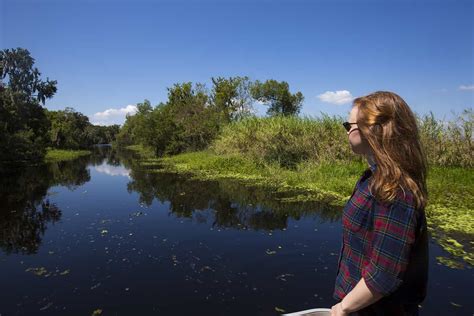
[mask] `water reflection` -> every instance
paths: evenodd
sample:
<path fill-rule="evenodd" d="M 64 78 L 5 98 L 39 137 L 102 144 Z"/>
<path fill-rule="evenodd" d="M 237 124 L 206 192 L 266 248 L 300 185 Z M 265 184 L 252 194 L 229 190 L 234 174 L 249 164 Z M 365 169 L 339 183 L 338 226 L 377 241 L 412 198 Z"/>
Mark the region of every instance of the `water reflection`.
<path fill-rule="evenodd" d="M 128 184 L 127 188 L 129 192 L 135 192 L 139 193 L 140 202 L 150 206 L 155 198 L 163 203 L 169 202 L 169 211 L 177 217 L 191 218 L 198 222 L 207 222 L 212 221 L 212 226 L 223 227 L 231 227 L 236 229 L 273 230 L 287 228 L 289 218 L 298 219 L 307 216 L 314 216 L 323 222 L 328 221 L 333 222 L 340 218 L 341 208 L 322 202 L 283 202 L 282 200 L 288 197 L 297 195 L 302 192 L 295 191 L 291 192 L 280 192 L 275 188 L 263 188 L 242 183 L 234 180 L 204 181 L 194 179 L 189 175 L 178 175 L 173 173 L 159 172 L 151 172 L 138 164 L 130 153 L 122 153 L 122 162 L 130 171 L 131 180 Z"/>
<path fill-rule="evenodd" d="M 61 210 L 47 199 L 47 191 L 52 186 L 58 185 L 74 190 L 91 179 L 89 165 L 97 172 L 110 176 L 122 176 L 128 178 L 127 191 L 138 193 L 140 204 L 150 206 L 155 199 L 163 203 L 169 203 L 168 209 L 171 214 L 179 218 L 188 218 L 197 223 L 210 223 L 213 227 L 224 228 L 262 230 L 285 230 L 290 219 L 298 220 L 304 217 L 309 217 L 320 222 L 334 222 L 340 219 L 341 209 L 324 202 L 287 202 L 286 198 L 306 193 L 296 191 L 290 192 L 281 192 L 276 188 L 263 188 L 233 180 L 205 181 L 193 179 L 191 175 L 180 175 L 173 173 L 160 172 L 140 165 L 133 152 L 126 150 L 116 150 L 108 146 L 96 146 L 90 156 L 81 157 L 75 160 L 31 167 L 19 170 L 0 170 L 0 217 L 1 221 L 0 246 L 7 253 L 17 252 L 35 253 L 48 224 L 58 221 L 61 216 Z"/>
<path fill-rule="evenodd" d="M 121 166 L 116 166 L 110 165 L 105 162 L 98 166 L 95 166 L 95 170 L 98 172 L 106 174 L 112 176 L 122 176 L 130 178 L 129 171 L 129 170 Z"/>
<path fill-rule="evenodd" d="M 73 190 L 90 180 L 90 174 L 86 167 L 89 161 L 88 157 L 83 157 L 74 161 L 61 162 L 35 166 L 19 169 L 2 170 L 0 176 L 0 198 L 2 202 L 0 206 L 0 248 L 7 254 L 13 253 L 32 254 L 37 252 L 48 225 L 59 221 L 61 217 L 61 211 L 55 204 L 50 202 L 47 195 L 49 187 L 61 185 Z"/>
<path fill-rule="evenodd" d="M 50 184 L 49 170 L 42 168 L 31 168 L 20 172 L 3 173 L 0 178 L 0 198 L 2 202 L 0 208 L 0 248 L 7 253 L 14 253 L 18 252 L 30 254 L 36 252 L 41 241 L 41 238 L 45 231 L 47 222 L 55 222 L 59 220 L 61 216 L 61 212 L 54 204 L 50 204 L 45 197 Z"/>
<path fill-rule="evenodd" d="M 337 221 L 340 213 L 338 208 L 322 203 L 286 203 L 278 200 L 287 197 L 288 193 L 281 193 L 274 189 L 263 189 L 228 180 L 214 181 L 203 181 L 192 179 L 186 176 L 169 173 L 155 173 L 140 166 L 131 152 L 113 150 L 108 146 L 96 146 L 90 156 L 81 157 L 75 160 L 31 167 L 20 170 L 3 171 L 0 180 L 0 197 L 3 202 L 0 208 L 1 225 L 0 248 L 7 253 L 19 252 L 29 254 L 37 251 L 48 224 L 56 222 L 61 218 L 61 209 L 48 201 L 47 192 L 50 187 L 58 185 L 65 186 L 71 191 L 91 180 L 88 166 L 93 166 L 96 171 L 114 176 L 125 176 L 131 178 L 126 188 L 130 192 L 137 192 L 141 203 L 151 205 L 154 199 L 164 202 L 169 202 L 169 211 L 177 217 L 189 218 L 199 223 L 211 223 L 214 227 L 242 229 L 265 230 L 285 229 L 290 218 L 298 219 L 304 216 L 316 216 L 323 221 Z"/>

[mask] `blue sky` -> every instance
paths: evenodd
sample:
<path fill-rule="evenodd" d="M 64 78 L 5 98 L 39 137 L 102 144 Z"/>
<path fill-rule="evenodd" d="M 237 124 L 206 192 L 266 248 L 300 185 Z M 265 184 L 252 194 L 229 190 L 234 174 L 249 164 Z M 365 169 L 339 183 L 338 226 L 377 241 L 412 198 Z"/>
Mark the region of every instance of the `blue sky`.
<path fill-rule="evenodd" d="M 391 90 L 401 95 L 416 112 L 422 114 L 433 111 L 437 117 L 450 119 L 452 110 L 458 113 L 474 105 L 474 1 L 447 0 L 337 1 L 258 1 L 206 1 L 202 0 L 154 1 L 46 1 L 0 0 L 0 48 L 24 47 L 30 51 L 43 75 L 58 81 L 58 93 L 45 106 L 50 109 L 61 109 L 70 106 L 90 117 L 93 122 L 122 122 L 124 113 L 133 109 L 132 105 L 147 99 L 154 105 L 167 99 L 167 88 L 175 83 L 188 81 L 205 83 L 210 88 L 210 77 L 248 76 L 253 80 L 275 79 L 287 81 L 292 92 L 301 91 L 305 97 L 302 114 L 317 115 L 321 112 L 346 116 L 352 98 L 378 90 Z M 265 113 L 266 107 L 257 105 L 257 113 Z"/>

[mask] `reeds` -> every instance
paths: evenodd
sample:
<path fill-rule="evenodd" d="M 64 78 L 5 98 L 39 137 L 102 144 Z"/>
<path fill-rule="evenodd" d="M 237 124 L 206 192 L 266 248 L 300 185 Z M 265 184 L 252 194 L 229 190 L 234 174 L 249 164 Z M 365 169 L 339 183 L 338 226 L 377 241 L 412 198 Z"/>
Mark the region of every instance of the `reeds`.
<path fill-rule="evenodd" d="M 420 132 L 420 136 L 429 164 L 437 166 L 456 166 L 473 168 L 474 164 L 473 128 L 474 126 L 474 114 L 472 109 L 466 109 L 452 121 L 444 121 L 436 119 L 432 113 L 418 118 Z"/>
<path fill-rule="evenodd" d="M 266 163 L 278 163 L 281 167 L 293 168 L 299 163 L 305 161 L 320 163 L 325 162 L 349 162 L 360 161 L 361 158 L 353 154 L 348 143 L 346 132 L 342 126 L 343 118 L 338 116 L 329 116 L 324 114 L 320 117 L 279 116 L 259 118 L 251 117 L 232 123 L 225 127 L 210 148 L 217 154 L 242 154 L 255 161 Z M 430 165 L 447 166 L 473 167 L 473 128 L 474 116 L 471 108 L 465 111 L 452 121 L 446 122 L 436 119 L 432 113 L 418 118 L 420 133 L 420 137 Z"/>

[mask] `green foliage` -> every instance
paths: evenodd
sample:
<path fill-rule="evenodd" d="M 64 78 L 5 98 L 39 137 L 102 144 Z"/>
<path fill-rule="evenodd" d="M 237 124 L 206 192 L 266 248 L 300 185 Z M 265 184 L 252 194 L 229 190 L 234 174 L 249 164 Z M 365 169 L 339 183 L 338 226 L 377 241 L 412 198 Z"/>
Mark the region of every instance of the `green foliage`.
<path fill-rule="evenodd" d="M 359 159 L 352 154 L 347 142 L 345 132 L 341 125 L 344 120 L 340 117 L 331 117 L 324 115 L 320 118 L 285 116 L 278 116 L 262 118 L 252 117 L 231 124 L 225 127 L 211 147 L 217 154 L 243 154 L 254 160 L 269 163 L 276 163 L 281 166 L 288 167 L 294 167 L 301 161 L 309 160 L 318 162 L 327 161 L 349 161 Z"/>
<path fill-rule="evenodd" d="M 251 96 L 258 101 L 269 105 L 269 108 L 266 113 L 271 116 L 278 115 L 295 115 L 300 112 L 304 98 L 302 93 L 298 91 L 295 95 L 290 93 L 288 83 L 284 81 L 280 82 L 273 80 L 268 80 L 263 83 L 257 80 L 251 87 Z"/>
<path fill-rule="evenodd" d="M 117 137 L 116 145 L 127 146 L 134 144 L 140 144 L 154 149 L 157 155 L 161 156 L 204 149 L 214 140 L 222 128 L 230 123 L 248 118 L 253 116 L 252 104 L 255 98 L 259 101 L 272 104 L 268 112 L 274 115 L 278 114 L 287 115 L 299 113 L 303 99 L 302 93 L 290 94 L 288 83 L 269 80 L 263 84 L 257 81 L 254 85 L 248 77 L 212 78 L 213 87 L 209 94 L 203 84 L 193 84 L 189 82 L 174 85 L 168 89 L 168 101 L 152 108 L 148 100 L 137 105 L 138 109 L 136 114 L 127 118 Z M 300 152 L 295 148 L 296 152 L 287 152 L 291 159 L 297 160 Z M 285 138 L 284 134 L 278 137 Z"/>
<path fill-rule="evenodd" d="M 116 134 L 119 132 L 119 125 L 103 126 L 95 126 L 90 123 L 88 117 L 79 112 L 76 111 L 72 108 L 68 107 L 64 110 L 54 111 L 46 111 L 48 119 L 51 123 L 51 127 L 49 131 L 50 145 L 55 148 L 62 149 L 72 149 L 74 150 L 87 148 L 94 144 L 105 144 L 112 143 L 115 139 Z"/>
<path fill-rule="evenodd" d="M 151 118 L 152 106 L 148 100 L 144 100 L 144 103 L 137 103 L 137 113 L 134 115 L 127 115 L 126 120 L 124 124 L 117 135 L 115 144 L 122 147 L 128 146 L 134 144 L 143 144 L 147 143 L 153 139 L 154 133 L 154 124 Z"/>
<path fill-rule="evenodd" d="M 0 52 L 0 159 L 0 164 L 42 160 L 48 140 L 47 136 L 49 127 L 49 122 L 40 103 L 53 96 L 56 91 L 56 81 L 41 81 L 39 69 L 33 68 L 34 60 L 27 50 L 19 48 L 10 50 L 6 49 Z M 7 83 L 2 82 L 7 79 Z"/>
<path fill-rule="evenodd" d="M 88 125 L 87 130 L 88 138 L 90 139 L 90 143 L 95 144 L 110 144 L 114 142 L 118 133 L 120 129 L 120 125 L 116 124 L 108 126 Z"/>
<path fill-rule="evenodd" d="M 117 137 L 117 145 L 126 146 L 133 144 L 141 144 L 148 147 L 152 147 L 157 155 L 175 154 L 183 152 L 204 149 L 215 137 L 219 131 L 221 115 L 214 107 L 210 107 L 208 103 L 208 97 L 203 85 L 197 84 L 193 87 L 192 83 L 176 84 L 168 90 L 168 102 L 160 104 L 153 109 L 147 100 L 137 105 L 138 110 L 136 114 L 127 118 Z"/>
<path fill-rule="evenodd" d="M 1 78 L 3 81 L 7 76 L 9 81 L 7 87 L 7 88 L 15 92 L 15 98 L 27 103 L 32 103 L 35 101 L 45 103 L 45 100 L 50 98 L 56 93 L 57 89 L 56 87 L 57 81 L 51 81 L 47 78 L 46 82 L 40 79 L 41 74 L 38 69 L 33 67 L 35 61 L 30 55 L 28 50 L 22 48 L 12 49 L 13 50 L 6 49 L 0 52 L 0 64 Z"/>
<path fill-rule="evenodd" d="M 252 114 L 252 99 L 250 93 L 251 82 L 248 77 L 231 77 L 227 79 L 222 77 L 215 78 L 212 78 L 213 86 L 210 98 L 211 100 L 211 105 L 216 108 L 216 111 L 222 114 L 224 122 L 227 123 L 246 117 Z"/>
<path fill-rule="evenodd" d="M 208 96 L 203 85 L 197 83 L 193 88 L 191 82 L 180 84 L 176 84 L 171 88 L 168 89 L 168 102 L 162 108 L 158 108 L 156 119 L 157 127 L 161 123 L 165 128 L 165 132 L 161 135 L 162 139 L 167 138 L 167 143 L 161 146 L 155 145 L 158 153 L 170 154 L 174 154 L 186 151 L 200 150 L 205 148 L 216 135 L 219 128 L 219 115 L 214 108 L 208 106 Z"/>
<path fill-rule="evenodd" d="M 47 111 L 47 115 L 51 123 L 50 136 L 52 146 L 56 148 L 61 148 L 76 149 L 85 148 L 91 145 L 90 139 L 88 133 L 88 127 L 91 125 L 87 116 L 68 107 L 64 110 L 56 111 Z"/>

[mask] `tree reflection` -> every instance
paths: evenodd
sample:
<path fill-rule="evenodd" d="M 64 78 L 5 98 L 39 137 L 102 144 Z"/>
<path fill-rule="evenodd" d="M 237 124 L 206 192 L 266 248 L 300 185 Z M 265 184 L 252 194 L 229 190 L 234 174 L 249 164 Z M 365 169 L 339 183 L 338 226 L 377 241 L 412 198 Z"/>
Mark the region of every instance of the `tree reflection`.
<path fill-rule="evenodd" d="M 287 228 L 289 218 L 298 219 L 304 216 L 312 216 L 317 217 L 322 221 L 334 221 L 339 219 L 341 212 L 341 208 L 324 202 L 283 202 L 282 199 L 300 194 L 297 190 L 280 192 L 275 188 L 265 188 L 253 186 L 234 180 L 203 181 L 194 179 L 189 175 L 180 175 L 173 173 L 158 172 L 154 169 L 149 169 L 138 164 L 136 159 L 129 155 L 124 155 L 121 162 L 129 169 L 132 180 L 128 185 L 128 192 L 134 191 L 139 193 L 140 202 L 150 205 L 155 198 L 161 202 L 169 202 L 169 209 L 175 216 L 190 218 L 199 222 L 207 222 L 212 221 L 212 225 L 218 227 L 232 227 L 238 229 L 272 230 Z"/>
<path fill-rule="evenodd" d="M 32 254 L 37 252 L 48 225 L 59 221 L 61 217 L 61 210 L 47 198 L 47 191 L 51 186 L 62 185 L 74 189 L 90 180 L 90 174 L 86 167 L 88 162 L 87 156 L 76 160 L 28 167 L 20 169 L 0 170 L 0 212 L 0 248 L 7 254 L 13 253 Z"/>

